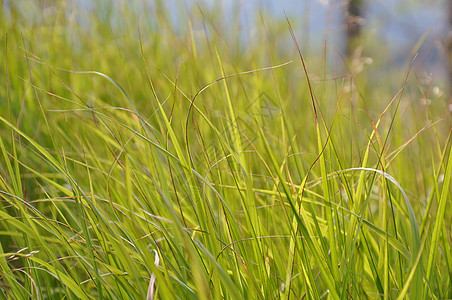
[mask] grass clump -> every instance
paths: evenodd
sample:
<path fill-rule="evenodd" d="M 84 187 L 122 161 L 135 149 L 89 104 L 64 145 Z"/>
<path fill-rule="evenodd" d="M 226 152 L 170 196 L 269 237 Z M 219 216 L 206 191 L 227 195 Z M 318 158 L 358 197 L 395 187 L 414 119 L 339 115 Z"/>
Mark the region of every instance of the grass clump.
<path fill-rule="evenodd" d="M 323 56 L 306 53 L 286 20 L 256 18 L 254 39 L 239 29 L 239 24 L 195 7 L 180 12 L 168 10 L 159 0 L 151 5 L 139 1 L 117 3 L 120 8 L 100 2 L 83 7 L 69 1 L 47 2 L 30 10 L 7 1 L 0 10 L 3 31 L 0 97 L 0 270 L 2 299 L 144 299 L 258 299 L 431 298 L 452 298 L 451 218 L 450 214 L 452 161 L 450 121 L 444 98 L 425 106 L 415 99 L 426 98 L 431 88 L 416 81 L 417 74 L 408 63 L 404 71 L 388 76 L 388 85 L 373 86 L 371 65 L 360 71 L 342 71 Z M 401 82 L 394 91 L 393 80 Z"/>

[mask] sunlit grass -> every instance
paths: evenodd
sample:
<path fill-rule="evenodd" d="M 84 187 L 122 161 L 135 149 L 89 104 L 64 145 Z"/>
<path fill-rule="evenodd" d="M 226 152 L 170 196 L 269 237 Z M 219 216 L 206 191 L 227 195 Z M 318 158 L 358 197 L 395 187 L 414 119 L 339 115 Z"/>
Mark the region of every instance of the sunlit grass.
<path fill-rule="evenodd" d="M 236 23 L 198 7 L 169 11 L 158 1 L 149 6 L 140 1 L 120 2 L 120 9 L 98 2 L 89 9 L 64 1 L 29 8 L 11 4 L 0 9 L 0 24 L 3 29 L 0 98 L 0 289 L 2 298 L 13 299 L 175 299 L 301 299 L 452 298 L 451 199 L 452 154 L 451 123 L 444 94 L 431 94 L 432 86 L 423 84 L 409 63 L 400 71 L 387 73 L 388 85 L 373 85 L 373 71 L 385 63 L 374 57 L 372 63 L 362 55 L 353 61 L 329 62 L 324 49 L 304 50 L 304 42 L 291 32 L 291 15 L 288 20 L 275 20 L 263 15 L 255 19 L 253 38 Z M 424 105 L 418 99 L 432 98 L 432 104 Z"/>

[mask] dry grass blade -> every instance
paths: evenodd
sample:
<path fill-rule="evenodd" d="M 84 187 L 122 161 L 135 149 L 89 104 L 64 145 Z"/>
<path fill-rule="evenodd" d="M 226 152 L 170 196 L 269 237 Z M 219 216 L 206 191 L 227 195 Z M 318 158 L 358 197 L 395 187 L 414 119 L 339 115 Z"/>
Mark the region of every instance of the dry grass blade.
<path fill-rule="evenodd" d="M 155 289 L 156 277 L 154 273 L 152 273 L 150 278 L 147 294 L 146 300 L 153 300 L 154 298 Z M 157 251 L 153 249 L 153 251 L 155 254 L 154 264 L 157 269 L 159 267 L 160 259 L 160 258 Z"/>

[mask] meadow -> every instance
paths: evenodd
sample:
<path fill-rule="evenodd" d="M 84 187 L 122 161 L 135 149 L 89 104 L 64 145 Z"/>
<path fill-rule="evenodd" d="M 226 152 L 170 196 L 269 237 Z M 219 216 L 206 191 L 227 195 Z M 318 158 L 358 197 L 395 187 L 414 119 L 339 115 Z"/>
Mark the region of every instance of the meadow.
<path fill-rule="evenodd" d="M 170 9 L 160 1 L 118 1 L 116 6 L 104 1 L 93 2 L 89 10 L 70 1 L 4 1 L 0 7 L 0 203 L 0 294 L 3 299 L 452 299 L 452 224 L 451 195 L 452 157 L 451 114 L 448 109 L 448 90 L 426 78 L 414 67 L 418 47 L 406 54 L 406 64 L 381 75 L 381 66 L 391 63 L 383 46 L 369 38 L 362 41 L 362 51 L 350 58 L 336 56 L 332 63 L 328 43 L 308 49 L 303 39 L 291 29 L 300 21 L 290 15 L 279 20 L 257 12 L 251 32 L 241 28 L 239 15 L 226 18 L 220 12 L 196 6 Z"/>

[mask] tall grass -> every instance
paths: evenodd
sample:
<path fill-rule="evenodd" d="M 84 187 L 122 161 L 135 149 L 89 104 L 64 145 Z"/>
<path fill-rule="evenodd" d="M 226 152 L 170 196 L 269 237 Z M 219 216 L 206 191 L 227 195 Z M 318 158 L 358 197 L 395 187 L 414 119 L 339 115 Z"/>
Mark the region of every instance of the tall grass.
<path fill-rule="evenodd" d="M 253 37 L 240 27 L 239 12 L 233 21 L 205 8 L 182 6 L 171 12 L 162 2 L 119 1 L 114 5 L 101 0 L 86 8 L 69 1 L 16 2 L 5 1 L 0 9 L 2 34 L 0 102 L 0 289 L 2 298 L 11 299 L 274 299 L 452 298 L 451 201 L 452 150 L 451 121 L 444 95 L 432 93 L 433 84 L 425 84 L 409 62 L 402 71 L 387 73 L 387 84 L 375 85 L 373 74 L 385 61 L 377 57 L 362 70 L 363 57 L 331 63 L 325 49 L 307 50 L 291 29 L 294 19 L 274 20 L 263 14 L 255 18 Z M 432 98 L 430 105 L 421 105 L 420 98 Z M 373 46 L 364 44 L 364 53 Z"/>

